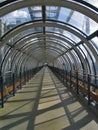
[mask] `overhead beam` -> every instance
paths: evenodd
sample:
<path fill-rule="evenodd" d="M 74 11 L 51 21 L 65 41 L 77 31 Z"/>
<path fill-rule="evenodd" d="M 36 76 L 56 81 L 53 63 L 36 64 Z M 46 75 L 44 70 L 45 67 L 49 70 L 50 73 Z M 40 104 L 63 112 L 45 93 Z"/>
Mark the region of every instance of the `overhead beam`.
<path fill-rule="evenodd" d="M 96 31 L 90 35 L 85 39 L 90 40 L 96 36 L 98 36 L 98 30 Z M 70 48 L 66 51 L 55 58 L 56 59 L 60 57 L 61 56 L 62 56 L 73 49 L 75 48 L 73 47 Z M 75 47 L 80 45 L 84 43 L 81 41 L 73 46 L 75 46 Z"/>
<path fill-rule="evenodd" d="M 75 11 L 71 10 L 68 17 L 67 16 L 66 22 L 69 22 L 74 12 Z"/>
<path fill-rule="evenodd" d="M 45 6 L 42 6 L 42 17 L 43 23 L 45 23 L 46 17 L 46 12 L 45 14 L 46 8 Z M 43 34 L 45 34 L 45 27 L 43 27 Z"/>
<path fill-rule="evenodd" d="M 94 20 L 94 21 L 98 22 L 98 9 L 92 5 L 91 7 L 90 4 L 86 6 L 83 5 L 85 4 L 81 4 L 77 2 L 77 4 L 75 1 L 75 3 L 71 1 L 69 1 L 61 0 L 63 1 L 59 0 L 31 0 L 33 1 L 29 0 L 25 0 L 25 1 L 13 2 L 11 4 L 7 4 L 7 5 L 2 7 L 0 10 L 0 17 L 5 15 L 9 13 L 18 9 L 32 6 L 36 6 L 40 5 L 39 6 L 44 4 L 46 6 L 57 6 L 61 7 L 60 6 L 62 7 L 69 8 L 73 10 L 78 11 Z M 87 3 L 88 2 L 84 3 L 87 4 Z"/>

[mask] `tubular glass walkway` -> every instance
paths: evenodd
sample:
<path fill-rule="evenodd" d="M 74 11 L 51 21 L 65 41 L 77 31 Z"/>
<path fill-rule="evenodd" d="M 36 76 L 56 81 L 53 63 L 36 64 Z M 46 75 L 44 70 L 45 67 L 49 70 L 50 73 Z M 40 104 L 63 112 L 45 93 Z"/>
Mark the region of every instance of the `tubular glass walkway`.
<path fill-rule="evenodd" d="M 97 118 L 93 112 L 86 107 L 87 106 L 82 104 L 78 98 L 71 93 L 68 88 L 66 88 L 56 76 L 46 67 L 42 69 L 25 85 L 24 86 L 21 90 L 17 91 L 16 96 L 10 97 L 6 103 L 5 102 L 5 107 L 2 109 L 0 109 L 0 130 L 50 130 L 87 130 L 89 129 L 98 130 L 98 125 Z"/>

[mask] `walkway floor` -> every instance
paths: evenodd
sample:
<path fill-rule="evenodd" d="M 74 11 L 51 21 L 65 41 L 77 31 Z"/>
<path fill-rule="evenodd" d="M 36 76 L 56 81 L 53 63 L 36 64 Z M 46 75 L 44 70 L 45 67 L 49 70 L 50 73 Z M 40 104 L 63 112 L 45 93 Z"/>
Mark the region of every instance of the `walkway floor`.
<path fill-rule="evenodd" d="M 93 113 L 89 111 L 78 101 L 60 81 L 46 68 L 44 68 L 39 72 L 28 82 L 24 88 L 17 92 L 16 96 L 10 98 L 5 105 L 4 109 L 0 109 L 0 130 L 90 130 L 98 130 L 98 124 L 96 120 L 98 120 L 98 118 L 93 115 Z"/>

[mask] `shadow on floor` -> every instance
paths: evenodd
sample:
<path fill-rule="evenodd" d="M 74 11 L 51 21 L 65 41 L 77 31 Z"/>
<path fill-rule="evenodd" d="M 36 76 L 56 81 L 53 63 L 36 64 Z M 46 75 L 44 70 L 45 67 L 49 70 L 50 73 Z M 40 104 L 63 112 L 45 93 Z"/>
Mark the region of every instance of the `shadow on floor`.
<path fill-rule="evenodd" d="M 36 96 L 33 98 L 26 98 L 25 96 L 25 99 L 10 101 L 8 101 L 10 104 L 14 102 L 14 103 L 21 102 L 26 102 L 12 111 L 1 117 L 0 118 L 0 123 L 1 121 L 5 123 L 5 124 L 2 128 L 1 126 L 2 122 L 0 125 L 0 130 L 15 130 L 19 129 L 28 130 L 79 130 L 81 129 L 93 121 L 94 121 L 95 124 L 96 122 L 95 116 L 94 116 L 86 110 L 84 108 L 80 103 L 78 103 L 77 99 L 70 93 L 68 89 L 64 87 L 61 83 L 58 84 L 59 81 L 55 76 L 51 75 L 46 69 L 46 73 L 44 75 L 44 88 L 42 88 L 43 85 L 41 80 L 39 88 L 35 91 L 32 91 L 32 94 L 36 92 Z M 23 108 L 26 109 L 26 107 L 30 105 L 28 104 L 32 104 L 32 108 L 31 110 L 23 110 Z M 52 80 L 51 81 L 50 83 L 45 80 L 45 77 L 50 76 Z M 28 93 L 29 92 L 28 90 L 24 92 L 20 92 L 20 94 Z M 53 86 L 54 84 L 54 88 L 49 88 L 51 83 Z M 9 121 L 12 120 L 11 122 Z"/>

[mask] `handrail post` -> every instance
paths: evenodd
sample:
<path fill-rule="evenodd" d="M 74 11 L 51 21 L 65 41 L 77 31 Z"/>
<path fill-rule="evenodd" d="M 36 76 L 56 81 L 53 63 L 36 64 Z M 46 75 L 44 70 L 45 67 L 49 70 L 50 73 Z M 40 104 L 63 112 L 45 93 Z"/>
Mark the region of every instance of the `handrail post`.
<path fill-rule="evenodd" d="M 71 69 L 70 71 L 70 87 L 71 89 L 71 84 L 72 76 Z"/>
<path fill-rule="evenodd" d="M 90 105 L 90 75 L 88 73 L 88 105 Z"/>
<path fill-rule="evenodd" d="M 67 69 L 66 71 L 66 86 L 67 84 Z"/>
<path fill-rule="evenodd" d="M 64 84 L 65 73 L 64 72 L 65 72 L 63 68 L 63 84 Z"/>
<path fill-rule="evenodd" d="M 26 73 L 24 69 L 24 81 L 26 85 Z"/>
<path fill-rule="evenodd" d="M 22 84 L 21 77 L 21 70 L 20 73 L 20 90 L 22 87 L 21 82 Z"/>
<path fill-rule="evenodd" d="M 1 73 L 0 79 L 1 91 L 1 106 L 3 109 L 4 105 L 4 99 L 3 86 L 3 78 Z"/>
<path fill-rule="evenodd" d="M 13 88 L 13 96 L 15 96 L 15 76 L 13 72 L 12 76 Z"/>
<path fill-rule="evenodd" d="M 76 86 L 77 94 L 79 94 L 79 90 L 78 83 L 78 71 L 76 69 Z"/>

